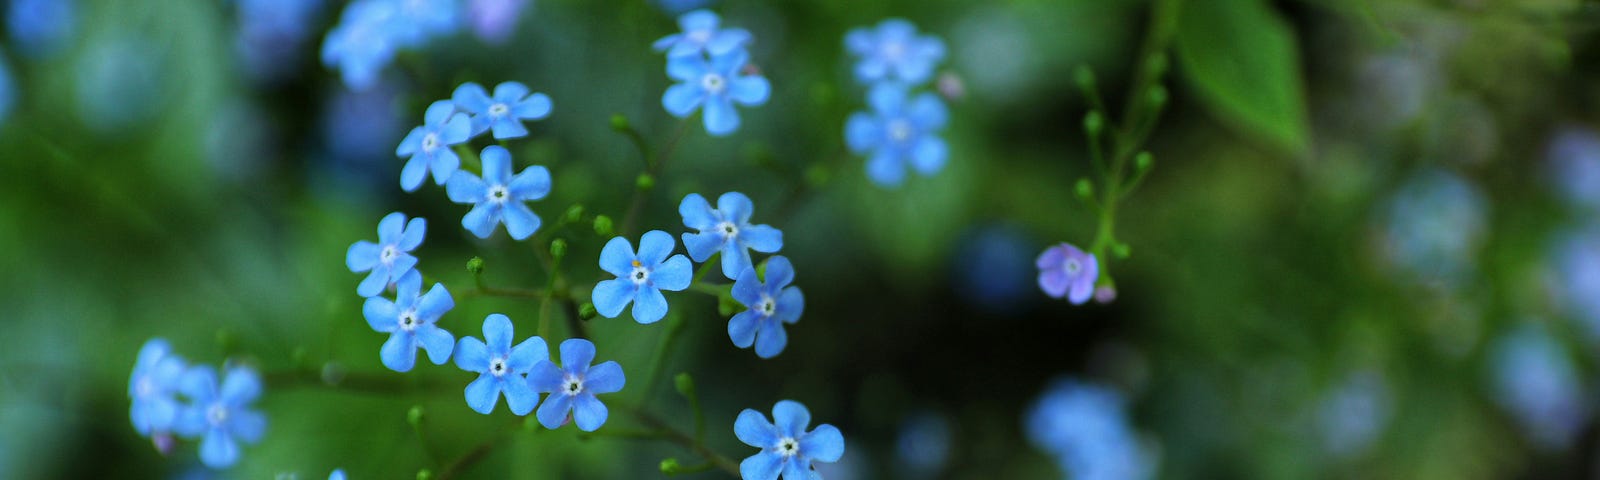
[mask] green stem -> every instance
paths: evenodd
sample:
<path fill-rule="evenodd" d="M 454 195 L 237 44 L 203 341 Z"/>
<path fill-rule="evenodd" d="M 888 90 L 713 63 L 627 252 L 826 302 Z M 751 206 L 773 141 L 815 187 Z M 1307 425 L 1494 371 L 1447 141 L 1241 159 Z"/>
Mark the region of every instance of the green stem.
<path fill-rule="evenodd" d="M 647 167 L 644 173 L 656 178 L 659 183 L 659 177 L 680 139 L 684 136 L 690 124 L 687 118 L 681 121 L 677 130 L 651 160 L 647 162 Z M 623 218 L 622 227 L 619 231 L 626 238 L 631 238 L 639 215 L 647 203 L 649 190 L 635 187 L 629 208 Z"/>
<path fill-rule="evenodd" d="M 660 382 L 667 356 L 671 351 L 672 346 L 684 327 L 684 322 L 679 315 L 671 315 L 652 359 L 650 374 L 647 381 L 644 385 L 643 392 L 639 400 L 641 404 L 649 402 L 653 397 L 656 389 Z"/>
<path fill-rule="evenodd" d="M 497 433 L 469 450 L 452 462 L 442 470 L 436 478 L 439 480 L 448 480 L 461 472 L 467 467 L 481 460 L 487 456 L 499 442 L 503 434 Z"/>
<path fill-rule="evenodd" d="M 530 289 L 500 288 L 480 286 L 474 289 L 462 291 L 459 295 L 463 298 L 467 298 L 479 296 L 507 297 L 512 298 L 543 299 L 551 297 L 550 289 Z"/>
<path fill-rule="evenodd" d="M 481 165 L 477 153 L 473 152 L 467 143 L 462 143 L 454 146 L 453 148 L 464 164 L 470 165 L 481 173 Z"/>
<path fill-rule="evenodd" d="M 666 432 L 666 439 L 685 447 L 731 475 L 736 477 L 740 476 L 738 464 L 732 460 L 709 449 L 686 434 L 670 427 L 661 419 L 642 410 L 635 409 L 633 412 L 637 419 L 648 427 Z"/>

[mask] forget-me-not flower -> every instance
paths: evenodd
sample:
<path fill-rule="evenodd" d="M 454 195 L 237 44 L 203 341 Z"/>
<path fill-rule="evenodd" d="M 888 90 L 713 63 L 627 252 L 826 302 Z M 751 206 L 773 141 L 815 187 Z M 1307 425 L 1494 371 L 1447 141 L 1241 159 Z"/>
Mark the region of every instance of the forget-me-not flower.
<path fill-rule="evenodd" d="M 499 45 L 508 40 L 513 32 L 522 11 L 527 4 L 528 0 L 470 0 L 468 7 L 469 24 L 478 38 L 491 45 Z"/>
<path fill-rule="evenodd" d="M 396 15 L 393 33 L 395 39 L 401 46 L 419 46 L 434 37 L 453 33 L 459 26 L 458 18 L 459 0 L 389 0 L 396 4 Z"/>
<path fill-rule="evenodd" d="M 521 83 L 512 81 L 496 85 L 492 98 L 480 84 L 472 82 L 462 84 L 453 92 L 452 99 L 458 109 L 471 115 L 471 133 L 475 136 L 491 130 L 495 139 L 506 139 L 526 136 L 528 132 L 521 122 L 546 118 L 551 113 L 552 103 L 549 97 L 543 93 L 530 93 L 530 89 Z"/>
<path fill-rule="evenodd" d="M 345 472 L 341 469 L 336 469 L 329 473 L 330 475 L 327 480 L 346 480 L 346 476 Z"/>
<path fill-rule="evenodd" d="M 409 253 L 423 243 L 427 222 L 422 218 L 414 218 L 407 222 L 405 214 L 394 211 L 381 219 L 377 229 L 379 237 L 378 243 L 361 240 L 351 245 L 347 251 L 346 265 L 353 273 L 370 272 L 359 285 L 357 291 L 363 297 L 377 296 L 389 285 L 397 282 L 415 267 L 417 259 Z"/>
<path fill-rule="evenodd" d="M 1560 450 L 1569 446 L 1580 434 L 1592 412 L 1593 397 L 1583 385 L 1582 377 L 1562 343 L 1542 324 L 1529 322 L 1517 327 L 1493 343 L 1489 351 L 1489 370 L 1493 397 L 1521 426 L 1534 445 L 1544 450 Z"/>
<path fill-rule="evenodd" d="M 904 181 L 906 165 L 923 175 L 931 175 L 943 169 L 948 156 L 948 146 L 937 134 L 946 125 L 948 113 L 944 104 L 934 93 L 923 93 L 911 99 L 905 87 L 891 84 L 879 84 L 869 92 L 868 101 L 873 111 L 853 113 L 847 122 L 845 132 L 847 145 L 853 153 L 869 155 L 866 171 L 870 179 L 881 186 L 898 186 Z"/>
<path fill-rule="evenodd" d="M 743 460 L 739 466 L 743 480 L 776 480 L 781 473 L 784 480 L 812 479 L 812 462 L 830 463 L 838 461 L 845 452 L 844 438 L 839 430 L 830 424 L 823 424 L 808 432 L 811 415 L 801 403 L 790 400 L 778 401 L 773 409 L 772 422 L 768 422 L 767 417 L 754 409 L 744 409 L 737 418 L 734 429 L 737 438 L 745 444 L 762 449 L 761 451 Z"/>
<path fill-rule="evenodd" d="M 885 80 L 902 82 L 906 84 L 919 84 L 930 79 L 936 64 L 945 57 L 945 46 L 941 40 L 933 36 L 918 36 L 916 27 L 908 21 L 901 19 L 888 19 L 881 22 L 874 28 L 863 27 L 851 30 L 845 37 L 845 45 L 850 52 L 860 58 L 855 68 L 855 74 L 858 80 L 864 83 L 873 83 Z"/>
<path fill-rule="evenodd" d="M 481 374 L 464 389 L 466 401 L 473 410 L 483 414 L 490 414 L 503 392 L 511 412 L 519 416 L 529 414 L 538 402 L 538 394 L 534 392 L 524 376 L 538 363 L 549 359 L 548 347 L 544 339 L 535 335 L 512 347 L 513 331 L 512 321 L 506 316 L 498 313 L 487 316 L 483 325 L 484 341 L 465 336 L 456 344 L 455 365 L 464 370 Z"/>
<path fill-rule="evenodd" d="M 537 231 L 542 221 L 524 202 L 543 199 L 551 190 L 551 175 L 544 166 L 531 166 L 512 176 L 512 161 L 509 151 L 497 145 L 485 147 L 481 155 L 484 177 L 480 178 L 465 171 L 457 171 L 447 183 L 447 193 L 452 202 L 475 205 L 462 219 L 462 226 L 480 238 L 488 238 L 499 224 L 504 223 L 511 237 L 520 240 L 527 238 Z"/>
<path fill-rule="evenodd" d="M 455 112 L 455 105 L 450 100 L 439 100 L 430 105 L 425 113 L 424 124 L 413 129 L 401 142 L 395 153 L 402 158 L 409 158 L 401 173 L 401 187 L 407 191 L 414 191 L 421 185 L 427 172 L 431 171 L 436 184 L 442 185 L 459 169 L 460 159 L 450 147 L 467 141 L 471 135 L 471 125 L 468 115 Z"/>
<path fill-rule="evenodd" d="M 782 231 L 767 225 L 750 225 L 749 220 L 753 212 L 753 204 L 747 196 L 738 192 L 729 192 L 719 196 L 717 209 L 713 209 L 705 198 L 697 193 L 687 194 L 680 204 L 679 211 L 685 226 L 697 230 L 699 233 L 686 233 L 681 236 L 692 261 L 703 263 L 715 253 L 722 252 L 721 269 L 726 278 L 737 279 L 739 274 L 752 265 L 749 250 L 765 253 L 774 253 L 782 248 Z"/>
<path fill-rule="evenodd" d="M 770 83 L 760 74 L 747 74 L 743 70 L 748 60 L 748 53 L 741 48 L 708 59 L 695 55 L 668 58 L 667 72 L 670 77 L 681 82 L 668 88 L 661 99 L 667 112 L 676 117 L 684 118 L 703 105 L 703 123 L 709 134 L 716 136 L 728 135 L 739 128 L 740 120 L 733 103 L 751 106 L 765 104 L 770 94 Z"/>
<path fill-rule="evenodd" d="M 175 395 L 186 368 L 182 358 L 173 353 L 167 341 L 160 338 L 154 338 L 147 341 L 141 348 L 129 381 L 129 395 L 132 400 L 130 416 L 136 431 L 143 436 L 149 436 L 172 431 L 177 421 L 182 408 Z"/>
<path fill-rule="evenodd" d="M 1546 148 L 1546 157 L 1549 163 L 1549 177 L 1564 197 L 1576 206 L 1592 210 L 1600 210 L 1600 188 L 1595 187 L 1600 184 L 1600 134 L 1589 128 L 1573 125 L 1561 128 L 1550 140 Z"/>
<path fill-rule="evenodd" d="M 1551 251 L 1554 273 L 1554 293 L 1566 313 L 1576 319 L 1591 339 L 1600 339 L 1600 228 L 1590 227 L 1561 234 Z"/>
<path fill-rule="evenodd" d="M 775 256 L 767 261 L 765 284 L 759 279 L 755 268 L 747 268 L 738 277 L 731 291 L 732 297 L 749 309 L 733 316 L 728 323 L 728 333 L 733 343 L 740 348 L 747 348 L 754 344 L 756 354 L 762 358 L 771 358 L 779 354 L 786 347 L 787 337 L 783 323 L 795 324 L 803 312 L 804 298 L 800 289 L 789 285 L 794 277 L 794 270 L 789 260 L 782 256 Z"/>
<path fill-rule="evenodd" d="M 1474 268 L 1475 260 L 1489 230 L 1488 203 L 1481 190 L 1464 177 L 1446 170 L 1430 169 L 1414 175 L 1397 190 L 1389 201 L 1381 239 L 1381 251 L 1389 262 L 1417 280 L 1453 285 L 1465 280 Z"/>
<path fill-rule="evenodd" d="M 679 16 L 678 23 L 683 32 L 669 35 L 654 42 L 652 49 L 666 52 L 669 57 L 689 56 L 704 52 L 712 56 L 723 55 L 746 44 L 753 38 L 749 31 L 739 28 L 731 28 L 719 29 L 720 19 L 716 14 L 708 10 L 695 10 Z"/>
<path fill-rule="evenodd" d="M 1054 383 L 1028 412 L 1024 424 L 1027 435 L 1037 447 L 1054 456 L 1071 478 L 1106 479 L 1132 479 L 1148 476 L 1148 467 L 1134 431 L 1127 421 L 1123 397 L 1118 393 L 1105 387 L 1068 380 L 1062 380 Z"/>
<path fill-rule="evenodd" d="M 4 122 L 9 115 L 15 101 L 15 88 L 10 70 L 4 60 L 0 58 L 0 125 Z"/>
<path fill-rule="evenodd" d="M 10 0 L 6 15 L 6 26 L 18 51 L 34 57 L 45 57 L 61 51 L 72 39 L 77 26 L 77 0 Z"/>
<path fill-rule="evenodd" d="M 219 388 L 216 373 L 211 367 L 194 367 L 186 372 L 182 381 L 182 391 L 192 402 L 183 413 L 178 425 L 179 433 L 189 437 L 201 437 L 200 456 L 202 463 L 212 468 L 224 468 L 232 465 L 238 460 L 240 453 L 238 442 L 253 443 L 258 442 L 265 432 L 267 422 L 265 416 L 249 407 L 261 393 L 261 380 L 254 370 L 244 367 L 228 368 Z"/>
<path fill-rule="evenodd" d="M 575 338 L 563 341 L 560 347 L 561 367 L 548 360 L 537 362 L 528 376 L 528 381 L 535 391 L 548 394 L 536 415 L 541 424 L 548 429 L 555 429 L 564 424 L 569 412 L 577 426 L 581 431 L 592 432 L 604 424 L 608 416 L 608 409 L 594 395 L 618 392 L 624 387 L 625 377 L 622 369 L 616 361 L 609 361 L 590 367 L 596 352 L 594 344 L 585 339 Z"/>
<path fill-rule="evenodd" d="M 337 25 L 328 33 L 321 49 L 321 58 L 324 65 L 338 69 L 346 86 L 356 90 L 365 90 L 376 83 L 380 73 L 394 58 L 398 46 L 396 38 L 397 7 L 392 0 L 356 0 L 346 6 Z"/>
<path fill-rule="evenodd" d="M 449 359 L 455 344 L 455 339 L 451 333 L 437 326 L 437 321 L 454 306 L 453 298 L 443 285 L 437 283 L 425 294 L 419 294 L 421 283 L 419 277 L 417 281 L 402 281 L 397 283 L 396 300 L 391 301 L 382 297 L 370 297 L 363 306 L 363 315 L 373 330 L 391 335 L 380 349 L 381 360 L 386 367 L 399 372 L 409 372 L 414 366 L 417 348 L 424 349 L 433 363 L 441 365 Z"/>
<path fill-rule="evenodd" d="M 600 267 L 619 278 L 599 282 L 593 289 L 592 300 L 598 313 L 608 318 L 616 318 L 630 302 L 634 304 L 632 311 L 634 319 L 641 324 L 653 323 L 663 318 L 668 310 L 668 304 L 661 290 L 680 291 L 688 288 L 692 280 L 692 263 L 682 255 L 670 255 L 677 244 L 671 235 L 655 229 L 642 235 L 637 255 L 628 240 L 620 236 L 612 239 L 603 247 L 599 262 Z"/>
<path fill-rule="evenodd" d="M 1068 243 L 1062 243 L 1046 249 L 1036 260 L 1036 265 L 1039 269 L 1038 283 L 1041 289 L 1050 296 L 1056 298 L 1067 297 L 1072 304 L 1080 305 L 1088 301 L 1093 294 L 1098 275 L 1098 263 L 1094 254 L 1083 251 Z"/>

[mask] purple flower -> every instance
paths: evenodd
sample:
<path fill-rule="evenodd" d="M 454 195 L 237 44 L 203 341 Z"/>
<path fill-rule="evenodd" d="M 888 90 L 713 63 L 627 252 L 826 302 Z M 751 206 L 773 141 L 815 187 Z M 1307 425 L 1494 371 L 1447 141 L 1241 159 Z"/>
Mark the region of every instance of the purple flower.
<path fill-rule="evenodd" d="M 1067 297 L 1072 304 L 1081 305 L 1091 298 L 1098 275 L 1098 265 L 1096 257 L 1092 253 L 1087 253 L 1068 243 L 1062 243 L 1044 251 L 1036 260 L 1036 265 L 1040 270 L 1038 281 L 1042 290 L 1050 296 L 1056 298 Z"/>

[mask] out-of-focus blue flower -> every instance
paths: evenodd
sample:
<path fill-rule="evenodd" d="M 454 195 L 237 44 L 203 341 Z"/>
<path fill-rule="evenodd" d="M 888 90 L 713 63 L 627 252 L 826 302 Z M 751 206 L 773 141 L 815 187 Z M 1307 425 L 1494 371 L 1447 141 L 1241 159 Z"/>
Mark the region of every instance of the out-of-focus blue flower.
<path fill-rule="evenodd" d="M 1024 425 L 1027 435 L 1036 447 L 1055 457 L 1071 479 L 1122 479 L 1145 478 L 1150 473 L 1134 432 L 1128 423 L 1123 399 L 1120 394 L 1105 387 L 1067 379 L 1054 382 L 1027 414 Z"/>
<path fill-rule="evenodd" d="M 1389 390 L 1381 375 L 1374 371 L 1361 371 L 1351 375 L 1337 386 L 1319 405 L 1316 415 L 1324 446 L 1335 457 L 1346 457 L 1364 452 L 1382 433 L 1389 421 L 1392 411 L 1392 401 Z"/>
<path fill-rule="evenodd" d="M 363 307 L 363 315 L 373 330 L 391 335 L 380 349 L 381 360 L 386 367 L 399 372 L 409 372 L 414 366 L 417 348 L 422 348 L 434 364 L 441 365 L 449 359 L 455 344 L 455 339 L 451 333 L 437 326 L 437 321 L 448 311 L 454 308 L 453 299 L 443 285 L 437 283 L 425 294 L 419 295 L 421 282 L 420 275 L 396 283 L 396 301 L 378 297 L 368 298 Z"/>
<path fill-rule="evenodd" d="M 415 190 L 422 184 L 427 172 L 431 171 L 436 184 L 443 185 L 459 169 L 460 159 L 450 147 L 468 141 L 471 133 L 471 124 L 468 115 L 456 112 L 454 103 L 448 100 L 440 100 L 431 104 L 425 112 L 424 123 L 412 130 L 401 142 L 396 150 L 397 156 L 409 159 L 401 171 L 400 183 L 403 189 L 409 192 Z"/>
<path fill-rule="evenodd" d="M 680 291 L 688 288 L 692 280 L 692 263 L 681 254 L 668 257 L 677 245 L 671 235 L 659 230 L 644 233 L 636 254 L 628 240 L 620 236 L 612 239 L 603 247 L 599 261 L 599 267 L 618 278 L 599 282 L 593 289 L 592 300 L 598 313 L 608 318 L 616 318 L 630 302 L 634 304 L 632 312 L 634 319 L 641 324 L 653 323 L 663 318 L 668 310 L 668 304 L 661 290 Z"/>
<path fill-rule="evenodd" d="M 770 423 L 765 415 L 753 409 L 743 409 L 736 420 L 734 428 L 737 439 L 748 445 L 762 450 L 743 460 L 739 466 L 743 480 L 775 480 L 781 475 L 785 480 L 811 478 L 813 462 L 831 463 L 839 460 L 845 452 L 845 443 L 841 431 L 829 424 L 822 424 L 807 432 L 812 417 L 802 403 L 790 400 L 781 400 L 774 406 Z"/>
<path fill-rule="evenodd" d="M 535 335 L 512 347 L 513 325 L 509 318 L 502 314 L 492 314 L 486 317 L 483 325 L 484 341 L 464 335 L 456 345 L 455 364 L 463 370 L 480 373 L 479 377 L 468 385 L 464 390 L 467 403 L 473 410 L 483 414 L 490 414 L 503 392 L 511 412 L 519 416 L 529 414 L 538 402 L 538 394 L 532 389 L 524 376 L 539 362 L 549 361 L 549 351 L 545 340 Z"/>
<path fill-rule="evenodd" d="M 720 250 L 722 254 L 721 270 L 728 279 L 737 279 L 740 273 L 752 266 L 749 250 L 765 253 L 775 253 L 782 248 L 782 231 L 766 225 L 750 225 L 749 220 L 753 212 L 753 204 L 747 196 L 738 192 L 729 192 L 719 196 L 717 209 L 713 209 L 705 198 L 697 193 L 687 194 L 680 204 L 679 212 L 686 227 L 694 229 L 699 233 L 683 233 L 682 239 L 691 259 L 703 263 Z"/>
<path fill-rule="evenodd" d="M 1557 280 L 1555 290 L 1561 304 L 1569 314 L 1577 318 L 1592 338 L 1600 339 L 1600 230 L 1593 227 L 1563 235 L 1553 250 Z"/>
<path fill-rule="evenodd" d="M 936 478 L 945 465 L 950 451 L 953 436 L 949 422 L 945 417 L 932 412 L 921 412 L 911 417 L 903 423 L 896 441 L 896 453 L 902 464 L 906 467 L 913 478 Z"/>
<path fill-rule="evenodd" d="M 482 41 L 492 44 L 503 44 L 514 31 L 521 12 L 527 4 L 527 0 L 470 0 L 468 7 L 469 22 L 475 35 Z"/>
<path fill-rule="evenodd" d="M 767 261 L 765 284 L 758 277 L 756 269 L 747 267 L 738 277 L 731 291 L 732 297 L 749 309 L 734 315 L 729 321 L 728 332 L 733 343 L 740 348 L 747 348 L 754 344 L 756 354 L 762 358 L 771 358 L 781 353 L 786 346 L 787 337 L 783 324 L 797 323 L 804 309 L 804 296 L 798 287 L 788 286 L 794 278 L 794 270 L 789 260 L 782 256 L 775 256 Z"/>
<path fill-rule="evenodd" d="M 907 164 L 921 175 L 933 175 L 942 169 L 948 157 L 948 146 L 937 134 L 945 125 L 948 119 L 948 113 L 944 104 L 934 93 L 923 93 L 912 99 L 908 99 L 909 94 L 903 86 L 886 83 L 875 85 L 869 93 L 868 101 L 873 111 L 853 113 L 846 124 L 845 134 L 847 146 L 856 154 L 870 155 L 866 168 L 869 178 L 881 186 L 892 187 L 903 183 Z"/>
<path fill-rule="evenodd" d="M 986 224 L 971 227 L 960 242 L 959 246 L 951 256 L 953 290 L 965 300 L 984 310 L 1001 314 L 1013 313 L 1027 305 L 1026 301 L 1033 293 L 1035 268 L 1034 262 L 1033 242 L 1016 227 L 1003 224 Z"/>
<path fill-rule="evenodd" d="M 163 66 L 164 58 L 156 56 L 167 50 L 153 46 L 150 41 L 142 37 L 118 33 L 92 42 L 78 59 L 76 89 L 79 117 L 88 127 L 101 132 L 112 132 L 128 127 L 142 125 L 158 113 L 167 96 L 163 74 L 169 73 Z"/>
<path fill-rule="evenodd" d="M 764 105 L 770 94 L 770 84 L 762 75 L 743 72 L 749 57 L 745 49 L 736 49 L 707 59 L 698 55 L 670 57 L 667 64 L 667 72 L 670 77 L 680 82 L 669 87 L 662 97 L 663 106 L 668 113 L 676 117 L 684 118 L 703 105 L 703 123 L 709 134 L 716 136 L 728 135 L 738 129 L 741 121 L 733 103 L 750 106 Z"/>
<path fill-rule="evenodd" d="M 337 25 L 328 34 L 321 49 L 321 57 L 324 65 L 338 69 L 345 84 L 351 89 L 364 90 L 375 84 L 381 71 L 392 61 L 399 46 L 398 7 L 394 0 L 357 0 L 346 6 Z"/>
<path fill-rule="evenodd" d="M 1546 154 L 1547 160 L 1550 164 L 1550 177 L 1567 200 L 1581 207 L 1591 210 L 1600 210 L 1600 137 L 1594 130 L 1576 126 L 1563 127 L 1549 142 Z"/>
<path fill-rule="evenodd" d="M 458 20 L 460 4 L 459 0 L 388 0 L 396 3 L 396 20 L 393 33 L 398 44 L 404 47 L 412 47 L 419 46 L 435 37 L 447 35 L 456 31 L 460 25 Z"/>
<path fill-rule="evenodd" d="M 228 368 L 219 388 L 216 373 L 211 367 L 200 366 L 192 368 L 184 374 L 181 389 L 193 403 L 183 412 L 178 424 L 178 432 L 188 437 L 201 437 L 200 458 L 206 466 L 217 469 L 225 468 L 235 464 L 241 454 L 238 442 L 255 443 L 264 435 L 267 423 L 265 416 L 249 407 L 261 393 L 261 382 L 255 370 L 244 367 Z"/>
<path fill-rule="evenodd" d="M 35 57 L 44 57 L 53 55 L 69 45 L 77 26 L 77 0 L 10 0 L 6 15 L 6 25 L 17 50 L 27 55 Z"/>
<path fill-rule="evenodd" d="M 670 15 L 678 15 L 696 9 L 707 7 L 714 3 L 714 0 L 652 0 L 650 3 L 654 4 L 663 12 Z"/>
<path fill-rule="evenodd" d="M 346 476 L 345 472 L 341 469 L 334 469 L 330 474 L 327 480 L 346 480 Z"/>
<path fill-rule="evenodd" d="M 1412 177 L 1391 198 L 1385 226 L 1383 250 L 1390 262 L 1422 280 L 1456 282 L 1471 270 L 1487 229 L 1486 201 L 1478 189 L 1461 177 L 1443 170 L 1429 170 Z"/>
<path fill-rule="evenodd" d="M 550 114 L 552 106 L 550 98 L 542 93 L 530 93 L 529 88 L 518 82 L 504 82 L 496 86 L 493 97 L 489 96 L 483 87 L 472 81 L 459 86 L 452 95 L 452 100 L 458 109 L 471 115 L 471 135 L 476 136 L 492 129 L 494 139 L 520 138 L 529 134 L 522 121 L 543 119 Z"/>
<path fill-rule="evenodd" d="M 11 112 L 16 98 L 14 81 L 10 69 L 4 61 L 0 58 L 0 125 L 2 125 Z"/>
<path fill-rule="evenodd" d="M 945 56 L 945 46 L 941 40 L 933 36 L 918 36 L 915 25 L 903 19 L 888 19 L 881 22 L 874 28 L 863 27 L 851 30 L 844 39 L 847 51 L 860 58 L 854 70 L 856 78 L 863 83 L 875 83 L 881 81 L 901 82 L 910 85 L 920 84 L 930 79 L 935 67 Z"/>
<path fill-rule="evenodd" d="M 405 214 L 394 212 L 381 219 L 377 229 L 379 237 L 378 243 L 361 240 L 351 245 L 347 252 L 347 267 L 354 273 L 371 271 L 359 285 L 357 291 L 362 297 L 371 297 L 379 294 L 390 285 L 395 283 L 414 269 L 417 259 L 409 253 L 420 245 L 424 239 L 426 231 L 426 219 L 416 217 L 407 222 Z"/>
<path fill-rule="evenodd" d="M 1038 283 L 1041 289 L 1050 296 L 1056 298 L 1067 297 L 1072 304 L 1080 305 L 1088 301 L 1094 293 L 1094 287 L 1098 277 L 1098 259 L 1091 253 L 1087 253 L 1068 243 L 1061 243 L 1046 249 L 1034 262 L 1039 269 Z"/>
<path fill-rule="evenodd" d="M 713 56 L 723 55 L 746 45 L 753 38 L 749 31 L 739 28 L 719 29 L 720 19 L 716 14 L 708 10 L 695 10 L 682 15 L 677 19 L 682 32 L 669 35 L 657 40 L 651 47 L 657 51 L 665 51 L 669 57 L 697 55 L 703 52 Z"/>
<path fill-rule="evenodd" d="M 147 437 L 173 431 L 182 408 L 175 396 L 187 366 L 182 358 L 172 352 L 167 341 L 161 338 L 152 338 L 143 345 L 138 355 L 133 372 L 130 376 L 128 393 L 131 399 L 130 416 L 135 429 L 140 434 Z"/>
<path fill-rule="evenodd" d="M 261 80 L 271 80 L 282 76 L 299 62 L 302 48 L 310 33 L 310 28 L 323 4 L 323 0 L 238 0 L 236 4 L 239 30 L 235 45 L 247 71 Z"/>
<path fill-rule="evenodd" d="M 1517 327 L 1496 342 L 1491 349 L 1490 368 L 1494 399 L 1519 422 L 1530 439 L 1539 447 L 1549 450 L 1560 450 L 1570 445 L 1589 417 L 1592 399 L 1585 394 L 1576 369 L 1565 348 L 1541 324 L 1530 322 Z"/>
<path fill-rule="evenodd" d="M 617 392 L 624 388 L 625 378 L 622 368 L 616 361 L 609 361 L 590 367 L 596 352 L 594 344 L 584 339 L 575 338 L 563 341 L 560 347 L 561 367 L 548 360 L 537 362 L 528 376 L 528 381 L 535 391 L 548 394 L 536 415 L 541 424 L 548 429 L 556 429 L 565 423 L 569 412 L 580 431 L 592 432 L 604 424 L 608 416 L 608 408 L 597 399 L 595 395 Z"/>
<path fill-rule="evenodd" d="M 551 175 L 545 166 L 529 166 L 513 177 L 511 155 L 506 149 L 497 145 L 485 147 L 481 154 L 484 177 L 480 178 L 463 170 L 453 174 L 447 185 L 447 193 L 452 202 L 475 205 L 462 219 L 462 226 L 480 238 L 488 238 L 499 224 L 504 223 L 508 234 L 515 240 L 526 239 L 537 231 L 542 221 L 524 202 L 543 199 L 551 189 Z"/>

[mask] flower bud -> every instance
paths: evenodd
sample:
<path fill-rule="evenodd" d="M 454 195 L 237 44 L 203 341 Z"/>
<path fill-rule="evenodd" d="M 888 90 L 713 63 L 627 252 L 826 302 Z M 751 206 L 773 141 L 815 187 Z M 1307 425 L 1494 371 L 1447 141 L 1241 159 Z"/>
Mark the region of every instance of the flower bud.
<path fill-rule="evenodd" d="M 605 237 L 610 237 L 614 235 L 614 228 L 612 220 L 610 217 L 603 215 L 597 215 L 593 223 L 593 227 L 596 234 Z"/>
<path fill-rule="evenodd" d="M 626 131 L 631 128 L 629 121 L 626 116 L 619 113 L 617 114 L 613 114 L 610 118 L 610 125 L 613 130 L 620 132 Z"/>
<path fill-rule="evenodd" d="M 466 270 L 475 275 L 483 272 L 484 268 L 484 261 L 481 257 L 475 256 L 467 261 Z"/>
<path fill-rule="evenodd" d="M 550 248 L 550 253 L 554 259 L 559 259 L 565 255 L 567 248 L 567 243 L 564 239 L 558 238 L 551 241 Z"/>

